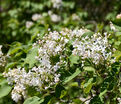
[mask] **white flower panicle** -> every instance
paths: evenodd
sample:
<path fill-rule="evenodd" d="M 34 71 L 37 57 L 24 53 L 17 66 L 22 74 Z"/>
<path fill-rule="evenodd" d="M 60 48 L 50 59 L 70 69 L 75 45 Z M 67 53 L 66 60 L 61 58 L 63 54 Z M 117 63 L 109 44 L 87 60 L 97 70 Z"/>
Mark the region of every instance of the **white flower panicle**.
<path fill-rule="evenodd" d="M 85 29 L 75 30 L 71 31 L 73 30 L 64 29 L 66 30 L 60 32 L 54 31 L 55 32 L 50 32 L 44 36 L 42 41 L 39 40 L 38 43 L 42 45 L 41 46 L 38 50 L 39 52 L 39 61 L 42 61 L 43 65 L 46 63 L 46 65 L 50 66 L 50 62 L 49 60 L 50 56 L 56 56 L 58 53 L 61 57 L 62 53 L 66 50 L 66 44 L 70 41 L 72 41 L 73 51 L 72 49 L 72 54 L 75 55 L 81 56 L 84 60 L 87 58 L 92 59 L 93 63 L 97 64 L 101 63 L 106 60 L 110 60 L 112 53 L 110 51 L 110 45 L 108 43 L 108 36 L 105 32 L 103 37 L 100 33 L 96 33 L 94 34 L 90 37 L 86 36 L 87 37 L 83 37 L 83 35 L 85 32 L 89 32 L 89 31 Z M 45 60 L 46 57 L 46 62 Z M 41 56 L 41 60 L 40 58 Z"/>
<path fill-rule="evenodd" d="M 41 42 L 39 39 L 38 43 L 42 46 L 38 49 L 39 55 L 39 57 L 43 58 L 45 57 L 47 58 L 51 56 L 49 55 L 56 56 L 57 54 L 61 55 L 62 52 L 66 50 L 66 44 L 71 40 L 74 38 L 76 38 L 81 37 L 84 33 L 88 31 L 89 30 L 84 29 L 86 30 L 82 29 L 78 30 L 72 30 L 74 31 L 66 29 L 64 31 L 58 32 L 57 31 L 49 32 L 49 36 L 47 33 L 43 38 Z"/>
<path fill-rule="evenodd" d="M 12 91 L 12 99 L 16 102 L 17 102 L 23 98 L 21 97 L 25 98 L 27 97 L 27 93 L 26 88 L 28 86 L 35 87 L 36 90 L 40 92 L 41 92 L 42 89 L 47 89 L 51 86 L 57 83 L 58 83 L 60 75 L 61 74 L 56 74 L 57 69 L 59 68 L 58 63 L 56 65 L 50 68 L 48 68 L 45 66 L 39 66 L 38 68 L 34 67 L 30 70 L 28 71 L 30 72 L 26 72 L 24 68 L 20 69 L 22 68 L 14 69 L 9 69 L 8 73 L 3 73 L 4 76 L 7 77 L 8 84 L 13 85 L 14 83 L 14 89 Z"/>
<path fill-rule="evenodd" d="M 60 81 L 60 77 L 61 75 L 59 72 L 60 69 L 61 71 L 61 66 L 67 66 L 67 61 L 66 63 L 65 59 L 67 55 L 66 53 L 68 46 L 67 44 L 70 42 L 73 48 L 72 50 L 72 54 L 75 55 L 81 56 L 83 60 L 83 64 L 86 58 L 88 58 L 92 59 L 92 62 L 96 64 L 103 63 L 103 61 L 110 59 L 110 58 L 112 54 L 107 50 L 110 50 L 110 46 L 108 43 L 108 37 L 106 33 L 104 37 L 100 35 L 102 34 L 97 33 L 93 35 L 90 37 L 86 36 L 85 38 L 83 35 L 85 33 L 90 31 L 86 29 L 73 30 L 65 29 L 63 31 L 57 32 L 58 31 L 49 32 L 49 34 L 45 34 L 45 36 L 43 36 L 43 39 L 39 40 L 35 43 L 33 44 L 33 48 L 38 47 L 38 54 L 35 58 L 39 61 L 39 65 L 31 69 L 30 68 L 28 72 L 23 68 L 9 69 L 9 71 L 2 74 L 6 77 L 9 83 L 9 84 L 14 85 L 14 88 L 12 92 L 12 99 L 17 102 L 23 98 L 21 97 L 26 98 L 27 96 L 27 92 L 26 87 L 29 86 L 33 87 L 38 91 L 41 93 L 41 92 L 44 88 L 45 90 L 53 86 Z M 52 58 L 56 58 L 58 60 L 56 60 Z"/>
<path fill-rule="evenodd" d="M 82 59 L 86 59 L 87 58 L 92 59 L 93 63 L 97 64 L 101 63 L 105 60 L 107 60 L 111 58 L 112 53 L 107 51 L 108 50 L 110 50 L 110 44 L 109 46 L 107 37 L 106 33 L 104 37 L 102 37 L 100 33 L 96 33 L 92 36 L 91 37 L 90 39 L 88 36 L 84 37 L 81 38 L 81 40 L 77 38 L 72 44 L 73 44 L 74 50 L 72 52 L 73 55 L 77 55 L 82 57 Z"/>

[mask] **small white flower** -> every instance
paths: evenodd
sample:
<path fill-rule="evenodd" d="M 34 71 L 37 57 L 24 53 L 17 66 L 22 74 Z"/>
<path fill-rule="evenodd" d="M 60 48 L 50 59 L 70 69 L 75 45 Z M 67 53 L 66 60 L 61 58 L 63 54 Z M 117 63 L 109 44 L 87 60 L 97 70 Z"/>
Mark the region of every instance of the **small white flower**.
<path fill-rule="evenodd" d="M 21 99 L 21 95 L 12 91 L 12 99 L 16 102 L 20 101 Z"/>
<path fill-rule="evenodd" d="M 55 49 L 55 52 L 58 52 L 62 50 L 61 46 L 57 46 Z"/>
<path fill-rule="evenodd" d="M 52 29 L 48 28 L 48 32 L 49 31 Z"/>
<path fill-rule="evenodd" d="M 42 18 L 42 15 L 38 14 L 33 14 L 32 16 L 32 20 L 35 21 L 36 21 Z"/>
<path fill-rule="evenodd" d="M 50 9 L 48 12 L 48 15 L 52 15 L 52 11 Z"/>
<path fill-rule="evenodd" d="M 59 9 L 60 8 L 62 4 L 62 0 L 51 0 L 51 1 L 53 4 L 53 8 L 55 8 Z"/>
<path fill-rule="evenodd" d="M 26 24 L 26 28 L 30 28 L 33 24 L 33 22 L 31 21 L 27 21 Z"/>
<path fill-rule="evenodd" d="M 61 19 L 61 17 L 55 14 L 51 14 L 53 15 L 50 15 L 50 17 L 53 23 L 54 22 L 59 22 Z"/>
<path fill-rule="evenodd" d="M 41 34 L 37 34 L 38 38 L 40 35 Z"/>
<path fill-rule="evenodd" d="M 121 19 L 121 13 L 116 16 L 117 19 Z"/>
<path fill-rule="evenodd" d="M 115 31 L 113 32 L 117 31 L 115 27 L 112 22 L 110 22 L 110 26 L 111 30 Z"/>

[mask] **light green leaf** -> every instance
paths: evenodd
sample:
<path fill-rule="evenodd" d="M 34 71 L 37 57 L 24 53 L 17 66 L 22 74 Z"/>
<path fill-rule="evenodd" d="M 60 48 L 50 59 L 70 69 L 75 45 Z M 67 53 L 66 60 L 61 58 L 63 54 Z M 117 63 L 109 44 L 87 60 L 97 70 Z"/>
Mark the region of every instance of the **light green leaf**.
<path fill-rule="evenodd" d="M 118 37 L 121 37 L 121 32 L 116 32 L 116 34 L 114 34 Z"/>
<path fill-rule="evenodd" d="M 121 86 L 119 89 L 119 90 L 121 94 Z"/>
<path fill-rule="evenodd" d="M 27 56 L 25 60 L 25 64 L 28 63 L 29 64 L 29 68 L 32 68 L 37 61 L 35 58 L 36 55 L 37 57 L 38 48 L 35 48 L 31 50 L 30 51 L 27 55 Z"/>
<path fill-rule="evenodd" d="M 60 98 L 62 99 L 67 93 L 67 91 L 63 90 L 62 89 Z"/>
<path fill-rule="evenodd" d="M 70 76 L 65 79 L 63 83 L 64 84 L 66 84 L 67 83 L 80 74 L 81 71 L 78 67 L 75 72 Z"/>
<path fill-rule="evenodd" d="M 83 37 L 87 37 L 86 36 L 90 37 L 95 33 L 91 31 L 85 33 L 81 36 Z"/>
<path fill-rule="evenodd" d="M 118 50 L 112 55 L 117 59 L 115 60 L 119 60 L 121 57 L 121 51 L 118 51 Z"/>
<path fill-rule="evenodd" d="M 107 89 L 105 90 L 99 94 L 99 96 L 102 102 L 103 100 L 103 96 L 107 91 Z"/>
<path fill-rule="evenodd" d="M 86 71 L 92 72 L 95 72 L 95 69 L 93 67 L 89 66 L 86 66 L 82 68 Z"/>
<path fill-rule="evenodd" d="M 22 104 L 39 104 L 43 102 L 44 100 L 45 99 L 40 100 L 40 98 L 36 96 L 32 97 L 31 97 L 25 100 L 26 101 Z"/>
<path fill-rule="evenodd" d="M 77 56 L 72 55 L 68 58 L 70 59 L 71 65 L 76 64 L 78 63 L 79 57 Z"/>
<path fill-rule="evenodd" d="M 10 92 L 12 88 L 8 85 L 6 80 L 2 80 L 1 82 L 0 80 L 0 98 L 1 98 L 8 95 Z"/>
<path fill-rule="evenodd" d="M 11 47 L 8 52 L 8 55 L 12 55 L 16 53 L 20 50 L 22 49 L 22 44 L 18 42 L 15 42 L 11 44 Z"/>
<path fill-rule="evenodd" d="M 10 62 L 12 63 L 8 63 L 5 68 L 7 70 L 10 68 L 12 68 L 18 63 L 16 62 Z"/>
<path fill-rule="evenodd" d="M 91 82 L 85 89 L 84 87 L 84 92 L 87 93 L 89 93 L 91 89 L 93 84 Z"/>
<path fill-rule="evenodd" d="M 67 1 L 69 2 L 63 2 L 63 7 L 67 7 L 71 9 L 73 9 L 75 5 L 75 3 L 70 1 L 71 2 Z"/>
<path fill-rule="evenodd" d="M 85 93 L 89 93 L 92 87 L 93 83 L 92 84 L 93 78 L 90 78 L 87 83 L 84 84 L 84 91 Z"/>

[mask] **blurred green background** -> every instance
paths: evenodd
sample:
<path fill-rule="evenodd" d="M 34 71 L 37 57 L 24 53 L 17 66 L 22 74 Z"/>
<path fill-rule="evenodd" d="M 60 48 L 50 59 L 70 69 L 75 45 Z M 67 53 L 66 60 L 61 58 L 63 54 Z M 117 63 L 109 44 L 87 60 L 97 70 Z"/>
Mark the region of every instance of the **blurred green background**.
<path fill-rule="evenodd" d="M 109 36 L 110 41 L 109 41 L 112 46 L 116 49 L 117 49 L 116 53 L 114 55 L 118 61 L 119 59 L 120 61 L 121 53 L 121 23 L 121 19 L 117 20 L 116 21 L 116 16 L 121 13 L 121 0 L 0 0 L 0 45 L 3 45 L 3 53 L 9 55 L 5 68 L 1 68 L 0 72 L 2 72 L 6 69 L 12 68 L 16 66 L 21 66 L 22 68 L 25 64 L 24 61 L 27 57 L 28 55 L 31 60 L 31 54 L 29 55 L 29 51 L 31 50 L 33 42 L 37 41 L 36 40 L 36 35 L 37 37 L 38 33 L 42 36 L 49 31 L 53 31 L 55 30 L 59 31 L 63 29 L 64 28 L 77 29 L 82 28 L 86 28 L 93 31 L 94 32 L 99 32 L 101 33 L 107 31 L 105 32 L 111 33 L 110 38 Z M 6 104 L 14 104 L 12 100 L 10 98 L 10 93 L 9 96 L 5 97 L 2 99 L 0 99 L 0 103 L 3 102 Z M 116 31 L 111 31 L 110 26 L 110 21 L 112 21 L 116 27 Z M 72 89 L 72 96 L 75 89 L 70 88 L 69 91 L 71 92 Z M 117 81 L 117 77 L 116 77 L 114 81 Z M 34 57 L 33 53 L 32 56 Z M 54 2 L 57 1 L 59 2 Z"/>
<path fill-rule="evenodd" d="M 64 27 L 73 28 L 79 28 L 83 26 L 92 30 L 94 30 L 98 27 L 96 26 L 101 26 L 103 29 L 103 26 L 109 24 L 109 22 L 112 18 L 113 20 L 117 14 L 121 12 L 121 1 L 119 0 L 63 0 L 60 8 L 53 8 L 53 4 L 52 4 L 51 0 L 1 0 L 0 5 L 0 44 L 9 44 L 15 41 L 26 43 L 29 41 L 31 36 L 38 32 L 42 32 L 43 33 L 47 28 L 51 28 L 53 30 L 59 30 L 59 29 Z M 45 17 L 38 21 L 34 21 L 34 26 L 28 29 L 25 24 L 26 24 L 27 21 L 32 21 L 32 15 L 36 13 L 40 14 Z M 59 15 L 61 18 L 61 20 L 55 23 L 51 21 L 49 14 L 48 16 L 48 11 L 52 11 L 55 14 Z M 72 20 L 72 15 L 75 16 L 76 14 L 77 18 L 73 19 Z"/>

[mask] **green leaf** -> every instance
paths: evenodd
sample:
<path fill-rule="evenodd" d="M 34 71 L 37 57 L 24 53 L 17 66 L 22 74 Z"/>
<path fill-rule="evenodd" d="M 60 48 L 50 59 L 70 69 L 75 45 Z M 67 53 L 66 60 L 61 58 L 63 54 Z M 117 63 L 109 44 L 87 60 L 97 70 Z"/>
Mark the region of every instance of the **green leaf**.
<path fill-rule="evenodd" d="M 90 78 L 87 83 L 84 84 L 84 93 L 89 93 L 92 87 L 93 83 L 92 84 L 93 78 Z"/>
<path fill-rule="evenodd" d="M 116 52 L 112 55 L 117 59 L 115 60 L 119 60 L 121 57 L 121 51 L 117 51 L 119 50 L 115 51 Z"/>
<path fill-rule="evenodd" d="M 53 94 L 45 96 L 44 101 L 43 103 L 42 101 L 42 104 L 46 104 L 51 103 L 51 99 L 53 98 Z"/>
<path fill-rule="evenodd" d="M 114 19 L 116 20 L 112 21 L 115 25 L 121 26 L 121 19 Z"/>
<path fill-rule="evenodd" d="M 63 86 L 59 84 L 57 84 L 55 90 L 55 94 L 57 98 L 63 98 L 67 93 L 67 92 Z"/>
<path fill-rule="evenodd" d="M 71 64 L 71 65 L 76 64 L 78 64 L 79 57 L 77 56 L 72 55 L 69 57 Z"/>
<path fill-rule="evenodd" d="M 52 97 L 47 104 L 54 104 L 55 97 Z M 45 103 L 44 102 L 44 104 L 45 104 Z"/>
<path fill-rule="evenodd" d="M 65 89 L 62 85 L 58 84 L 57 83 L 55 90 L 55 94 L 58 99 L 61 95 L 61 91 L 65 90 Z"/>
<path fill-rule="evenodd" d="M 96 79 L 96 85 L 98 85 L 102 83 L 103 82 L 103 78 L 99 76 L 97 76 Z"/>
<path fill-rule="evenodd" d="M 119 90 L 121 94 L 121 86 L 119 89 Z"/>
<path fill-rule="evenodd" d="M 86 71 L 92 72 L 95 72 L 95 69 L 93 67 L 89 66 L 86 66 L 82 68 Z"/>
<path fill-rule="evenodd" d="M 86 36 L 90 37 L 95 33 L 91 31 L 85 33 L 81 36 L 83 37 L 87 37 Z"/>
<path fill-rule="evenodd" d="M 93 84 L 91 83 L 89 84 L 88 85 L 85 89 L 84 87 L 84 92 L 87 93 L 89 93 L 91 89 Z"/>
<path fill-rule="evenodd" d="M 63 7 L 64 7 L 68 8 L 73 9 L 75 5 L 75 3 L 70 1 L 69 3 L 69 1 L 67 2 L 64 1 L 63 3 Z"/>
<path fill-rule="evenodd" d="M 12 88 L 8 85 L 6 80 L 2 80 L 1 82 L 0 80 L 0 98 L 1 98 L 8 95 L 10 92 Z"/>
<path fill-rule="evenodd" d="M 73 99 L 74 104 L 82 104 L 84 102 L 82 101 L 81 100 L 77 98 L 78 99 Z"/>
<path fill-rule="evenodd" d="M 7 70 L 10 68 L 12 68 L 18 63 L 16 62 L 10 62 L 12 63 L 8 63 L 5 68 Z"/>
<path fill-rule="evenodd" d="M 70 76 L 65 79 L 63 83 L 64 84 L 68 83 L 70 81 L 80 74 L 81 71 L 78 67 L 75 72 Z"/>
<path fill-rule="evenodd" d="M 102 102 L 103 102 L 103 96 L 107 91 L 107 89 L 105 90 L 99 94 L 99 96 Z"/>
<path fill-rule="evenodd" d="M 115 36 L 116 35 L 117 38 L 118 36 L 120 39 L 121 36 L 121 32 L 116 32 Z"/>
<path fill-rule="evenodd" d="M 39 104 L 43 102 L 45 100 L 43 99 L 38 98 L 40 97 L 35 96 L 33 97 L 31 97 L 25 100 L 26 101 L 22 104 Z"/>
<path fill-rule="evenodd" d="M 8 52 L 8 55 L 12 55 L 16 53 L 20 50 L 22 49 L 22 44 L 18 42 L 13 42 L 15 43 L 12 43 L 11 47 Z"/>
<path fill-rule="evenodd" d="M 100 96 L 94 96 L 91 100 L 89 104 L 105 104 L 103 103 L 102 103 L 99 97 Z"/>
<path fill-rule="evenodd" d="M 22 51 L 20 52 L 18 52 L 15 56 L 15 57 L 19 57 L 24 53 Z"/>
<path fill-rule="evenodd" d="M 69 82 L 69 87 L 78 87 L 78 82 L 71 82 L 70 84 Z"/>
<path fill-rule="evenodd" d="M 8 55 L 14 55 L 12 54 L 16 53 L 21 49 L 23 49 L 21 47 L 17 47 L 13 49 L 11 49 L 9 50 Z"/>
<path fill-rule="evenodd" d="M 25 60 L 25 65 L 26 63 L 29 64 L 29 68 L 32 68 L 37 61 L 35 58 L 36 55 L 37 57 L 38 48 L 33 48 L 35 49 L 30 50 L 28 54 L 27 55 L 26 59 Z"/>
<path fill-rule="evenodd" d="M 60 99 L 61 98 L 62 99 L 65 95 L 66 97 L 67 91 L 63 90 L 62 90 L 61 93 Z"/>

